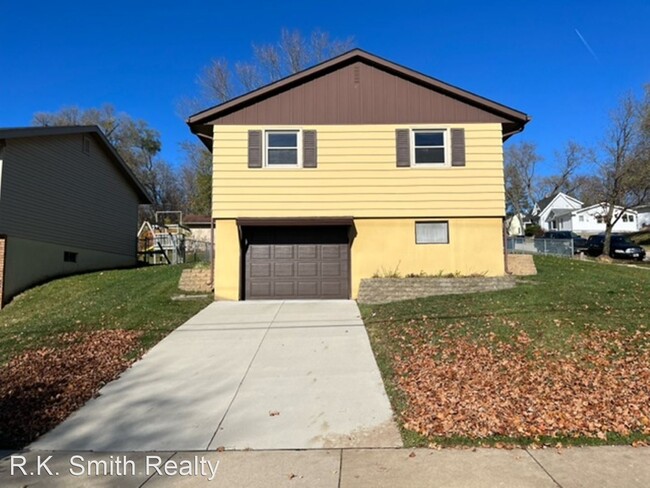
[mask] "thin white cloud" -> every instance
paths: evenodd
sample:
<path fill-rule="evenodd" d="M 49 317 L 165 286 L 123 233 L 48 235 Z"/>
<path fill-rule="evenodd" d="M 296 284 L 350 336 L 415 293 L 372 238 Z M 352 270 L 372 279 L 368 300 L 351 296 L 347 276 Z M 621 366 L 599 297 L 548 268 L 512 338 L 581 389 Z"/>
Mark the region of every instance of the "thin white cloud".
<path fill-rule="evenodd" d="M 596 61 L 600 63 L 600 61 L 598 57 L 594 51 L 586 40 L 577 28 L 575 28 L 575 31 L 577 35 L 583 44 L 595 60 Z"/>

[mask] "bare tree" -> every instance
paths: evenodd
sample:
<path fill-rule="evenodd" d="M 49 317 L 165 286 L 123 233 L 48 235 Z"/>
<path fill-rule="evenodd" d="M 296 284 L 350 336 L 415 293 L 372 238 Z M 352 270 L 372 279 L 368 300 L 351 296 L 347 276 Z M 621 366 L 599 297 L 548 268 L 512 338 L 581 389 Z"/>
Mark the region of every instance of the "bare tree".
<path fill-rule="evenodd" d="M 225 101 L 231 98 L 233 94 L 232 75 L 228 63 L 225 59 L 213 59 L 210 64 L 203 68 L 198 80 L 202 93 L 205 98 L 219 102 Z"/>
<path fill-rule="evenodd" d="M 235 65 L 235 71 L 238 78 L 245 91 L 251 91 L 263 84 L 262 76 L 258 65 L 248 62 L 237 62 Z"/>
<path fill-rule="evenodd" d="M 298 30 L 290 31 L 286 29 L 282 29 L 281 34 L 280 45 L 281 51 L 284 56 L 286 65 L 285 72 L 290 73 L 296 73 L 306 68 L 310 61 L 309 44 L 303 38 Z"/>
<path fill-rule="evenodd" d="M 556 152 L 555 156 L 557 172 L 555 174 L 541 178 L 536 185 L 536 200 L 555 194 L 556 192 L 573 193 L 579 188 L 581 180 L 576 173 L 589 162 L 594 160 L 593 152 L 574 141 L 568 141 L 561 152 Z"/>
<path fill-rule="evenodd" d="M 598 162 L 600 179 L 604 192 L 605 211 L 603 217 L 606 227 L 603 254 L 609 257 L 612 230 L 614 226 L 628 209 L 647 201 L 650 195 L 650 174 L 649 143 L 648 118 L 650 114 L 650 97 L 646 88 L 646 97 L 640 100 L 631 95 L 624 96 L 619 105 L 611 114 L 609 127 L 602 148 L 602 156 Z"/>
<path fill-rule="evenodd" d="M 268 83 L 282 78 L 283 74 L 282 62 L 280 53 L 277 47 L 273 45 L 263 45 L 261 46 L 253 45 L 254 57 L 255 61 L 260 67 L 266 75 L 266 79 L 260 83 Z"/>
<path fill-rule="evenodd" d="M 212 158 L 210 152 L 201 143 L 192 141 L 186 141 L 181 144 L 181 148 L 184 154 L 184 159 L 181 166 L 181 181 L 184 198 L 184 202 L 183 207 L 186 212 L 201 215 L 210 214 L 211 208 L 212 164 Z"/>
<path fill-rule="evenodd" d="M 513 214 L 515 218 L 519 219 L 523 216 L 528 214 L 532 211 L 535 201 L 535 172 L 537 164 L 543 159 L 538 155 L 536 145 L 529 142 L 521 142 L 519 143 L 510 145 L 506 148 L 504 156 L 504 168 L 506 201 L 509 213 Z"/>
<path fill-rule="evenodd" d="M 233 71 L 225 58 L 214 59 L 201 71 L 198 80 L 201 90 L 201 104 L 205 106 L 216 103 L 221 103 L 245 92 L 251 91 L 261 86 L 275 81 L 351 49 L 354 45 L 354 38 L 340 39 L 332 39 L 328 33 L 317 30 L 311 33 L 310 37 L 306 38 L 297 30 L 282 29 L 279 42 L 252 46 L 252 61 L 235 61 Z M 189 100 L 183 100 L 178 110 L 185 115 L 192 113 L 187 107 L 193 108 L 197 105 Z"/>
<path fill-rule="evenodd" d="M 604 201 L 606 192 L 601 179 L 596 174 L 580 174 L 575 177 L 572 182 L 573 192 L 573 196 L 579 200 L 582 201 L 585 206 L 590 206 Z"/>

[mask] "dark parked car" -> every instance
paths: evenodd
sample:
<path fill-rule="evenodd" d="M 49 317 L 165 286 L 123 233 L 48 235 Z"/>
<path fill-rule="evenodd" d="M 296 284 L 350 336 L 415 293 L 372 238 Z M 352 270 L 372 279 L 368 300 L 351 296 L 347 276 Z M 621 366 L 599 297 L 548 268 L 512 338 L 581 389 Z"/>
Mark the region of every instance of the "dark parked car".
<path fill-rule="evenodd" d="M 554 239 L 573 240 L 574 254 L 587 249 L 587 240 L 570 231 L 546 231 L 542 236 L 542 238 L 549 239 Z"/>
<path fill-rule="evenodd" d="M 641 261 L 645 258 L 646 253 L 643 248 L 633 243 L 627 236 L 620 234 L 612 234 L 610 248 L 610 257 L 614 258 L 629 259 L 633 259 Z M 605 235 L 598 235 L 589 237 L 588 242 L 588 247 L 587 251 L 590 256 L 600 256 L 603 252 Z"/>

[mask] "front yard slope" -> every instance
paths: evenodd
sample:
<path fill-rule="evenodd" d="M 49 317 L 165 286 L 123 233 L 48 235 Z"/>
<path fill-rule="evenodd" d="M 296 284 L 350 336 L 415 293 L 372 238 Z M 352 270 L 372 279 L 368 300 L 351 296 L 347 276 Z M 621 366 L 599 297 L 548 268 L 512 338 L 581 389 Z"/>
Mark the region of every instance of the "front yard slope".
<path fill-rule="evenodd" d="M 539 275 L 527 278 L 514 289 L 482 294 L 442 296 L 362 308 L 362 313 L 407 445 L 493 445 L 646 443 L 650 438 L 650 270 L 548 257 L 535 257 Z"/>
<path fill-rule="evenodd" d="M 116 377 L 147 349 L 208 304 L 211 300 L 172 301 L 171 297 L 179 292 L 177 287 L 182 267 L 166 266 L 100 272 L 59 279 L 23 293 L 0 312 L 0 448 L 20 448 L 56 425 L 95 395 L 102 386 Z"/>

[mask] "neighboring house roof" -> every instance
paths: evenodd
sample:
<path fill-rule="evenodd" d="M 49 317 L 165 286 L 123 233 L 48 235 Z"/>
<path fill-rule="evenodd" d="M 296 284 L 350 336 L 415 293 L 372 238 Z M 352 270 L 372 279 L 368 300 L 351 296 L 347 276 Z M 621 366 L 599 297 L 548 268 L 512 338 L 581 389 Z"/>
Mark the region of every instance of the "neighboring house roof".
<path fill-rule="evenodd" d="M 584 208 L 574 210 L 573 212 L 577 214 L 585 212 L 598 207 L 605 209 L 609 206 L 606 202 L 602 202 L 586 207 L 582 207 Z M 624 211 L 627 213 L 637 214 L 638 212 L 632 209 L 628 209 Z M 618 211 L 622 211 L 624 207 L 616 205 L 614 205 L 614 209 Z"/>
<path fill-rule="evenodd" d="M 574 202 L 578 205 L 582 206 L 583 202 L 562 192 L 558 192 L 545 197 L 535 204 L 539 213 L 543 212 L 547 208 L 552 205 L 555 200 L 561 196 L 565 197 L 567 199 Z"/>
<path fill-rule="evenodd" d="M 548 196 L 540 200 L 537 204 L 537 206 L 539 210 L 539 212 L 543 211 L 557 196 L 557 194 L 549 196 Z"/>
<path fill-rule="evenodd" d="M 190 214 L 183 217 L 183 224 L 187 226 L 198 225 L 211 225 L 211 215 L 194 215 Z"/>
<path fill-rule="evenodd" d="M 295 123 L 311 124 L 356 123 L 419 123 L 418 117 L 423 118 L 422 123 L 498 122 L 502 124 L 504 140 L 523 129 L 530 117 L 524 113 L 379 57 L 359 49 L 355 49 L 341 55 L 191 116 L 187 121 L 190 128 L 210 149 L 212 138 L 212 125 L 223 123 L 242 124 L 252 120 L 251 125 L 262 123 L 290 124 Z M 307 83 L 321 80 L 328 75 L 343 71 L 352 65 L 356 66 L 344 74 L 341 79 L 333 78 L 331 83 L 312 84 L 313 92 L 308 92 L 303 88 Z M 280 96 L 300 87 L 293 98 L 264 105 L 265 100 Z M 425 92 L 436 92 L 440 97 L 435 101 L 428 99 L 424 102 L 423 87 Z M 396 104 L 408 104 L 408 110 L 396 110 Z M 375 99 L 386 101 L 390 95 L 395 103 L 376 103 Z M 392 75 L 393 85 L 388 87 L 386 73 Z M 394 82 L 395 78 L 406 80 L 408 84 L 399 85 Z M 437 114 L 450 120 L 431 120 Z M 372 68 L 364 71 L 360 66 L 367 66 Z M 327 97 L 334 103 L 324 102 Z"/>
<path fill-rule="evenodd" d="M 640 213 L 645 213 L 650 212 L 650 205 L 641 205 L 639 206 L 635 207 L 632 209 Z"/>
<path fill-rule="evenodd" d="M 45 127 L 0 128 L 0 140 L 7 139 L 15 139 L 35 137 L 68 135 L 81 134 L 90 134 L 94 136 L 106 150 L 115 164 L 119 171 L 121 171 L 138 195 L 141 204 L 153 204 L 151 198 L 146 190 L 98 126 L 49 126 Z"/>
<path fill-rule="evenodd" d="M 563 216 L 572 214 L 577 211 L 576 210 L 570 209 L 557 209 L 551 211 L 548 218 L 554 218 L 563 217 Z"/>

